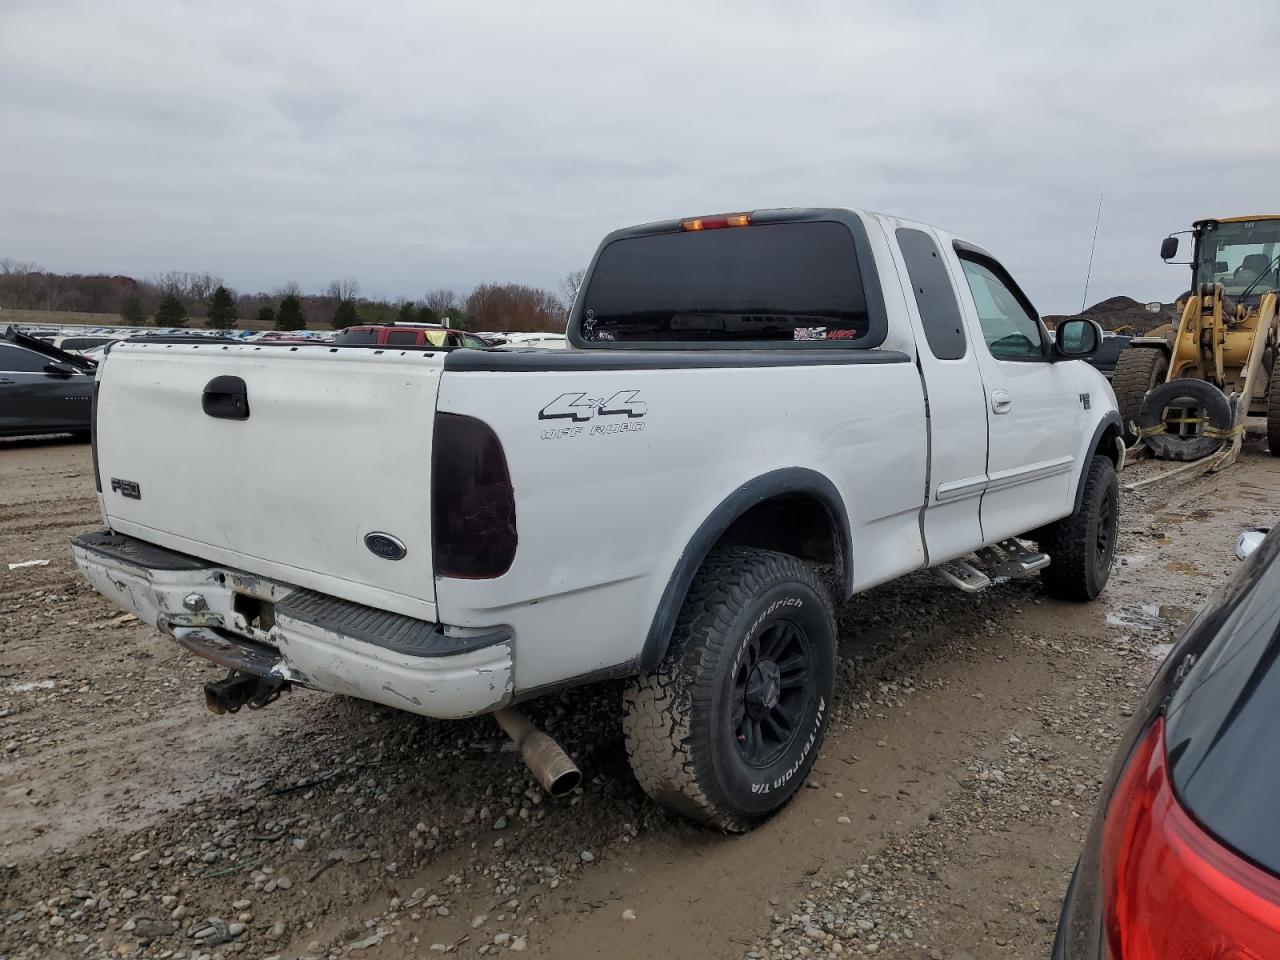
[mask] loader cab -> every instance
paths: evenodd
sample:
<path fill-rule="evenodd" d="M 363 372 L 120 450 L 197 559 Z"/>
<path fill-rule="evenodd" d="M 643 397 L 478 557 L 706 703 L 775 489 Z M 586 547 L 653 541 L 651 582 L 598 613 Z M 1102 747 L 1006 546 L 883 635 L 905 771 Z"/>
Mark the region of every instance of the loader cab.
<path fill-rule="evenodd" d="M 1265 293 L 1280 291 L 1280 216 L 1256 216 L 1220 219 L 1207 219 L 1195 222 L 1190 232 L 1193 244 L 1193 254 L 1189 264 L 1192 270 L 1192 290 L 1199 290 L 1204 285 L 1221 284 L 1229 296 L 1255 301 Z M 1170 235 L 1161 244 L 1161 257 L 1168 263 L 1176 255 L 1180 244 L 1178 235 Z"/>

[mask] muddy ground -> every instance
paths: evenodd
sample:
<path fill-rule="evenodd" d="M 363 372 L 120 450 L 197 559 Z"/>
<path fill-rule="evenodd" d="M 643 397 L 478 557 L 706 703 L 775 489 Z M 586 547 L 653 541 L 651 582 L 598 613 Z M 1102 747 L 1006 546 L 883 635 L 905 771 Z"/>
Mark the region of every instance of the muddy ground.
<path fill-rule="evenodd" d="M 1143 496 L 1126 495 L 1120 561 L 1104 598 L 1084 608 L 1044 599 L 1035 580 L 1010 583 L 970 597 L 921 574 L 858 597 L 840 609 L 842 656 L 833 726 L 808 787 L 779 817 L 747 837 L 722 837 L 677 821 L 650 803 L 630 777 L 617 721 L 619 687 L 598 685 L 536 704 L 532 710 L 577 758 L 587 777 L 580 793 L 561 802 L 544 799 L 491 720 L 446 724 L 340 698 L 297 690 L 266 710 L 216 718 L 204 709 L 199 684 L 220 674 L 150 628 L 123 617 L 76 576 L 66 541 L 99 523 L 88 447 L 61 441 L 0 442 L 0 960 L 34 957 L 421 957 L 522 952 L 541 957 L 783 957 L 1022 958 L 1047 957 L 1062 895 L 1115 741 L 1171 638 L 1237 565 L 1232 548 L 1239 529 L 1280 515 L 1280 463 L 1256 446 L 1230 471 Z M 44 559 L 49 565 L 7 570 L 7 563 Z"/>

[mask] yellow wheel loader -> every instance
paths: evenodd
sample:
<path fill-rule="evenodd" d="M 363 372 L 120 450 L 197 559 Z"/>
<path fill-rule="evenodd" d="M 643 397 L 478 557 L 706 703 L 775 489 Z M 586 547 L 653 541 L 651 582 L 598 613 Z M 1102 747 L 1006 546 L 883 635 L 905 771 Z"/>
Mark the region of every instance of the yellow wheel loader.
<path fill-rule="evenodd" d="M 1178 322 L 1133 339 L 1118 360 L 1112 381 L 1128 441 L 1143 443 L 1155 458 L 1198 462 L 1228 447 L 1212 465 L 1216 469 L 1231 463 L 1239 453 L 1246 416 L 1265 416 L 1271 454 L 1280 456 L 1280 364 L 1276 363 L 1278 327 L 1277 293 L 1280 289 L 1280 214 L 1199 220 L 1190 229 L 1166 237 L 1161 246 L 1161 259 L 1171 263 L 1178 252 L 1181 233 L 1192 237 L 1191 271 L 1191 289 L 1177 301 Z"/>

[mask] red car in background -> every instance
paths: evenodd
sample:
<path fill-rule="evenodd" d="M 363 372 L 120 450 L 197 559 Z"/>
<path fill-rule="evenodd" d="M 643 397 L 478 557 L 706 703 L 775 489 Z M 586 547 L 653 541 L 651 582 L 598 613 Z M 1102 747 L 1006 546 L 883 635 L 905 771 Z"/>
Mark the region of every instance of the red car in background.
<path fill-rule="evenodd" d="M 337 345 L 366 345 L 420 347 L 467 347 L 486 350 L 490 344 L 473 334 L 446 327 L 422 324 L 390 323 L 386 324 L 371 324 L 348 327 L 339 332 L 333 343 Z"/>

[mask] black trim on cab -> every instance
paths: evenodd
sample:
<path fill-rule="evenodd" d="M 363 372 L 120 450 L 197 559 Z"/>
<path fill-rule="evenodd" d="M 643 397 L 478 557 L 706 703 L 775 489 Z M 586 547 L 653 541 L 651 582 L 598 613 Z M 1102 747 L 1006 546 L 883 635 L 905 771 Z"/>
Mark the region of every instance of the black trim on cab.
<path fill-rule="evenodd" d="M 810 341 L 793 343 L 770 343 L 768 349 L 707 349 L 705 343 L 687 351 L 669 350 L 665 343 L 660 350 L 646 345 L 643 351 L 531 349 L 517 351 L 505 349 L 490 350 L 456 349 L 445 357 L 444 368 L 450 372 L 545 371 L 644 370 L 777 367 L 903 363 L 911 362 L 909 356 L 899 351 L 840 348 L 815 349 Z"/>
<path fill-rule="evenodd" d="M 840 556 L 838 560 L 845 597 L 851 596 L 853 588 L 853 549 L 850 523 L 842 497 L 832 481 L 818 472 L 806 468 L 792 467 L 774 471 L 751 480 L 737 489 L 719 505 L 695 532 L 680 557 L 663 593 L 646 638 L 641 656 L 640 669 L 645 672 L 652 670 L 661 662 L 671 638 L 675 623 L 695 575 L 712 549 L 734 522 L 753 506 L 776 497 L 799 494 L 812 496 L 824 504 L 840 536 Z"/>

